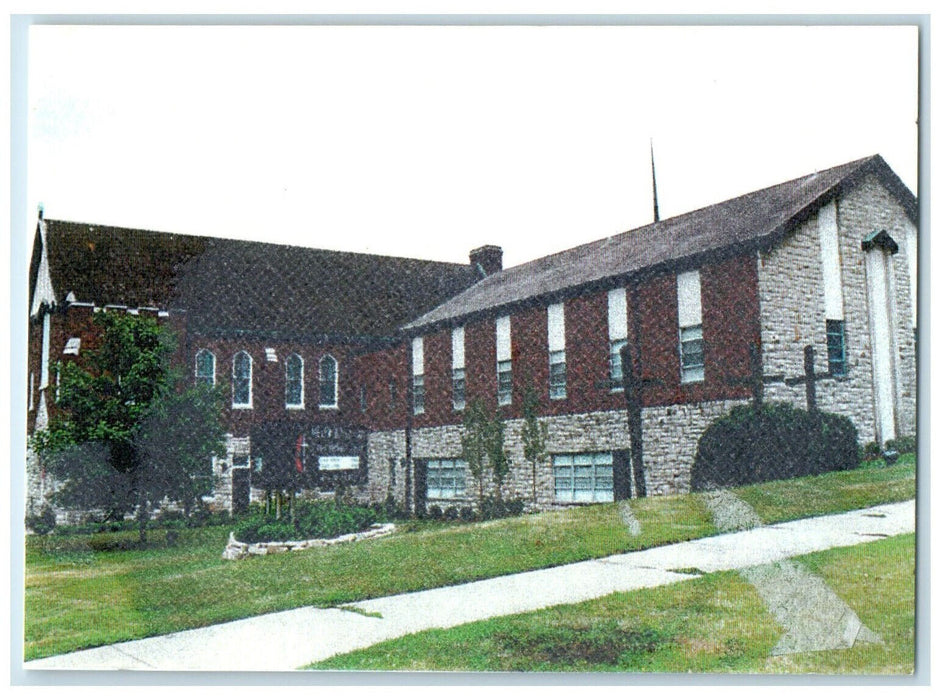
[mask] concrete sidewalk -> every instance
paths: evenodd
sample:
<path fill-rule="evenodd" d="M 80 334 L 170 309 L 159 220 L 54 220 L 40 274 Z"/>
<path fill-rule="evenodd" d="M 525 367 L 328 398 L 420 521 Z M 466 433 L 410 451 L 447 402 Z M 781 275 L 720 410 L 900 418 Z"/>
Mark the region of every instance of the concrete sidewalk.
<path fill-rule="evenodd" d="M 363 601 L 346 606 L 354 609 L 306 607 L 208 627 L 46 658 L 24 664 L 24 670 L 285 671 L 406 634 L 434 628 L 447 628 L 473 621 L 597 598 L 611 593 L 659 586 L 697 577 L 687 571 L 713 572 L 740 569 L 835 547 L 859 544 L 914 531 L 916 503 L 909 501 L 840 514 L 783 523 L 599 559 L 442 588 Z"/>

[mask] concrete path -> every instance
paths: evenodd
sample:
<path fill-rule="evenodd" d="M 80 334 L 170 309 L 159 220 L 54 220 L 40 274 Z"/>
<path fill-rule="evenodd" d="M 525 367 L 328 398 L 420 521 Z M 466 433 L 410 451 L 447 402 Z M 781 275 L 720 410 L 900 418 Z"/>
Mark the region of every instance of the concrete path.
<path fill-rule="evenodd" d="M 864 625 L 853 610 L 830 588 L 822 578 L 810 572 L 797 561 L 787 559 L 741 569 L 739 573 L 756 589 L 769 611 L 785 631 L 771 652 L 772 656 L 812 651 L 849 648 L 858 643 L 881 643 L 881 639 Z M 763 524 L 751 506 L 729 491 L 721 490 L 706 495 L 705 502 L 712 512 L 714 522 L 721 533 L 759 527 Z"/>
<path fill-rule="evenodd" d="M 463 623 L 597 598 L 615 592 L 661 586 L 696 577 L 696 572 L 724 571 L 760 565 L 835 547 L 859 544 L 914 531 L 914 500 L 840 514 L 768 526 L 599 559 L 448 587 L 357 602 L 343 609 L 306 607 L 168 635 L 107 646 L 25 663 L 24 670 L 284 671 L 407 634 L 433 628 L 449 628 Z"/>

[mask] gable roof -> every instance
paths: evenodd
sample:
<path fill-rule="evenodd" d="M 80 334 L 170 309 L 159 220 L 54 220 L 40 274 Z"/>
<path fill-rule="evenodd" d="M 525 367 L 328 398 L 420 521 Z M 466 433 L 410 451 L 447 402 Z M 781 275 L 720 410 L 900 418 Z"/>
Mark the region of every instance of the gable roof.
<path fill-rule="evenodd" d="M 465 289 L 480 277 L 467 265 L 254 242 L 192 236 L 45 219 L 41 222 L 45 237 L 38 226 L 30 273 L 30 295 L 36 294 L 36 282 L 40 275 L 44 237 L 49 273 L 60 305 L 71 292 L 78 302 L 185 310 L 189 329 L 203 333 L 257 335 L 273 338 L 322 337 L 349 339 L 387 338 L 394 336 L 400 326 Z"/>
<path fill-rule="evenodd" d="M 691 266 L 708 255 L 769 245 L 784 236 L 825 202 L 857 184 L 869 174 L 875 175 L 898 200 L 914 222 L 917 215 L 917 200 L 879 155 L 875 155 L 734 198 L 723 202 L 551 255 L 493 274 L 405 326 L 407 332 L 447 323 L 529 301 L 554 299 L 592 284 L 602 285 L 659 269 Z"/>

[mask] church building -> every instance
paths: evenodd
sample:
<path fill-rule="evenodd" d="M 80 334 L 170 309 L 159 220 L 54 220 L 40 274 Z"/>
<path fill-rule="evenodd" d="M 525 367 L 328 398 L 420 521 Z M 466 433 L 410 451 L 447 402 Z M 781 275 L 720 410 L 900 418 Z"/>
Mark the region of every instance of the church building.
<path fill-rule="evenodd" d="M 240 508 L 252 497 L 252 473 L 262 459 L 294 459 L 323 493 L 343 484 L 364 501 L 379 502 L 390 496 L 412 510 L 465 503 L 477 489 L 461 457 L 462 420 L 472 401 L 481 401 L 505 422 L 505 445 L 511 467 L 503 494 L 545 507 L 687 491 L 698 439 L 711 422 L 752 397 L 749 378 L 760 372 L 765 400 L 805 404 L 803 386 L 780 380 L 804 375 L 804 347 L 814 347 L 818 406 L 851 418 L 863 443 L 916 434 L 917 200 L 880 156 L 871 156 L 504 270 L 499 246 L 477 248 L 463 265 L 151 232 L 39 219 L 30 274 L 29 431 L 43 428 L 54 408 L 57 368 L 95 343 L 89 321 L 94 313 L 150 313 L 166 320 L 181 339 L 180 357 L 196 380 L 223 386 L 227 394 L 228 453 L 214 460 L 216 508 Z M 643 437 L 643 469 L 632 468 L 621 348 L 634 357 Z M 548 432 L 547 457 L 535 468 L 522 456 L 523 401 L 533 394 Z M 41 500 L 48 485 L 34 456 L 29 467 L 30 496 Z"/>

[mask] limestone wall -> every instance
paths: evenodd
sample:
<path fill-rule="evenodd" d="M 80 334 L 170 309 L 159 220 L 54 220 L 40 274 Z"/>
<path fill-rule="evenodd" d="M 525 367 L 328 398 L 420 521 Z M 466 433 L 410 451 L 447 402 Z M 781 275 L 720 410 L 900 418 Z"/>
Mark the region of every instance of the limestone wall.
<path fill-rule="evenodd" d="M 842 280 L 847 373 L 845 378 L 820 380 L 816 389 L 820 408 L 850 417 L 858 428 L 861 442 L 872 441 L 875 436 L 872 354 L 865 259 L 861 241 L 874 230 L 885 229 L 900 245 L 899 251 L 892 259 L 892 271 L 895 277 L 892 315 L 896 322 L 898 431 L 902 435 L 915 433 L 915 365 L 907 251 L 905 233 L 910 223 L 901 207 L 873 176 L 837 200 L 838 237 Z M 803 346 L 813 344 L 816 351 L 815 370 L 821 373 L 827 372 L 826 318 L 824 309 L 822 268 L 816 214 L 802 224 L 794 233 L 773 249 L 760 255 L 758 271 L 764 373 L 791 377 L 803 375 Z M 806 405 L 804 387 L 770 383 L 765 390 L 766 401 L 790 401 L 801 408 Z"/>

